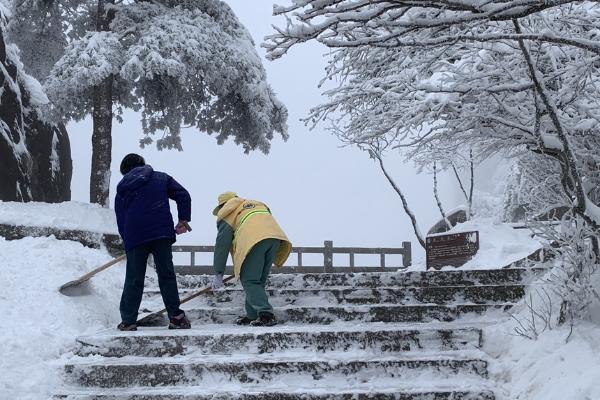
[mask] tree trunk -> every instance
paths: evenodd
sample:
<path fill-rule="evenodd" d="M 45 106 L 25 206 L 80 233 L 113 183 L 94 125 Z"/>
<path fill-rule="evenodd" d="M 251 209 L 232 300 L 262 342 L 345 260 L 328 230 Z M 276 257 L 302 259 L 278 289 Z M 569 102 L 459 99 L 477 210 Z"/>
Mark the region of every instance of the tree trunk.
<path fill-rule="evenodd" d="M 418 224 L 416 217 L 412 211 L 409 207 L 405 195 L 395 182 L 391 176 L 388 172 L 384 165 L 381 153 L 376 150 L 377 149 L 372 149 L 370 153 L 372 158 L 373 157 L 377 160 L 384 175 L 392 187 L 400 197 L 404 210 L 407 215 L 410 219 L 414 230 L 415 235 L 420 245 L 425 249 L 426 247 L 426 243 L 425 238 L 422 233 Z"/>
<path fill-rule="evenodd" d="M 444 222 L 445 222 L 447 230 L 451 230 L 452 226 L 443 208 L 441 201 L 439 197 L 438 189 L 437 176 L 437 164 L 434 160 L 433 167 L 433 186 L 434 196 L 438 206 L 438 208 L 440 212 Z"/>
<path fill-rule="evenodd" d="M 110 171 L 112 155 L 112 120 L 113 116 L 112 107 L 113 76 L 109 76 L 99 85 L 93 88 L 93 124 L 92 147 L 92 160 L 90 182 L 90 202 L 99 204 L 105 207 L 109 207 L 109 192 L 111 171 Z M 114 10 L 106 10 L 106 6 L 114 4 L 114 0 L 98 0 L 98 11 L 96 27 L 98 31 L 108 31 L 110 28 L 110 24 L 114 16 Z"/>

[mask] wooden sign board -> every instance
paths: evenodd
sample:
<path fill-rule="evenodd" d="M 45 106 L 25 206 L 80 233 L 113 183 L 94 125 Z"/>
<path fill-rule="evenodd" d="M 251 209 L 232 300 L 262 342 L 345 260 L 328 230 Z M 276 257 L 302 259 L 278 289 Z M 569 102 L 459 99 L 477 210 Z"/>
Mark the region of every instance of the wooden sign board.
<path fill-rule="evenodd" d="M 429 236 L 426 239 L 426 259 L 427 269 L 434 269 L 438 270 L 445 266 L 449 266 L 460 267 L 469 261 L 479 250 L 479 232 L 477 231 L 459 233 Z"/>

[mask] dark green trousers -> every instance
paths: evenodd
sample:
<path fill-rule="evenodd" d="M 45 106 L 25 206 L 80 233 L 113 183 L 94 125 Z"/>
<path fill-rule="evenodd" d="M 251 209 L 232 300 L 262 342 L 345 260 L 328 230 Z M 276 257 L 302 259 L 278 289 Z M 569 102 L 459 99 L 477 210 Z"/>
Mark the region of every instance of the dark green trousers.
<path fill-rule="evenodd" d="M 242 266 L 240 274 L 240 280 L 246 295 L 245 307 L 246 311 L 246 316 L 251 319 L 256 319 L 259 313 L 264 312 L 272 313 L 273 309 L 268 300 L 268 296 L 265 289 L 267 280 L 281 242 L 277 239 L 266 239 L 255 245 L 246 258 Z"/>

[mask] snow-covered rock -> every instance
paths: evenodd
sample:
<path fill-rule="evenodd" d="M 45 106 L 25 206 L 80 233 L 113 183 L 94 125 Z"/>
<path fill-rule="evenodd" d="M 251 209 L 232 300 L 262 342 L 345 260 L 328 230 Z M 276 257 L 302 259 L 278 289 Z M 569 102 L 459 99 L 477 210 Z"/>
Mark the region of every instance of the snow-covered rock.
<path fill-rule="evenodd" d="M 70 183 L 72 172 L 72 163 L 68 135 L 63 125 L 52 125 L 41 120 L 39 107 L 48 101 L 37 81 L 23 71 L 16 46 L 6 44 L 4 33 L 6 18 L 0 9 L 0 158 L 3 162 L 3 167 L 0 171 L 0 200 L 15 201 L 29 201 L 33 200 L 53 202 L 70 200 Z"/>
<path fill-rule="evenodd" d="M 449 230 L 448 223 L 453 227 L 460 223 L 464 223 L 468 219 L 467 216 L 468 208 L 464 206 L 460 206 L 455 209 L 450 211 L 446 213 L 446 218 L 441 219 L 432 226 L 428 232 L 428 234 L 434 234 L 447 232 Z"/>
<path fill-rule="evenodd" d="M 78 202 L 66 202 L 55 204 L 36 202 L 23 203 L 15 202 L 4 202 L 0 201 L 0 224 L 18 225 L 32 227 L 51 227 L 55 229 L 59 229 L 76 230 L 112 234 L 117 234 L 118 232 L 115 215 L 113 210 L 99 206 L 101 205 Z"/>

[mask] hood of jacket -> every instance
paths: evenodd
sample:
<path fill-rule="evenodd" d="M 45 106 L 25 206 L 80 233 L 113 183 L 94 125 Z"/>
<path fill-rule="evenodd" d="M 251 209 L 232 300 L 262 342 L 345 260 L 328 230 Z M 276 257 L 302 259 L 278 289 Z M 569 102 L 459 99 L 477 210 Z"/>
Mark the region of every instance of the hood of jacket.
<path fill-rule="evenodd" d="M 133 191 L 147 184 L 152 178 L 153 172 L 154 172 L 152 167 L 148 165 L 143 166 L 139 167 L 133 169 L 124 176 L 120 182 L 117 187 L 117 192 L 121 194 Z"/>
<path fill-rule="evenodd" d="M 233 213 L 237 211 L 240 205 L 244 203 L 246 200 L 242 198 L 238 197 L 235 197 L 226 202 L 218 213 L 217 216 L 218 220 L 225 219 Z"/>

